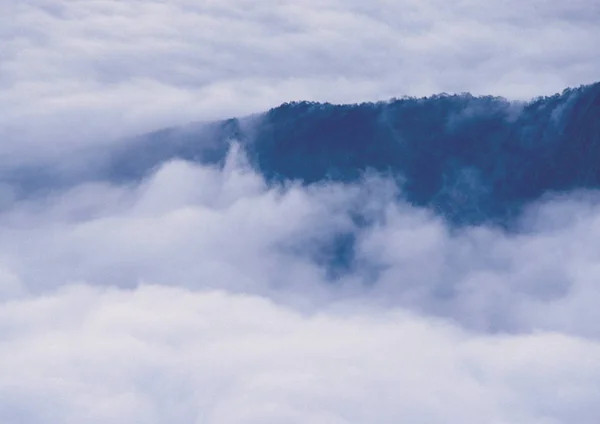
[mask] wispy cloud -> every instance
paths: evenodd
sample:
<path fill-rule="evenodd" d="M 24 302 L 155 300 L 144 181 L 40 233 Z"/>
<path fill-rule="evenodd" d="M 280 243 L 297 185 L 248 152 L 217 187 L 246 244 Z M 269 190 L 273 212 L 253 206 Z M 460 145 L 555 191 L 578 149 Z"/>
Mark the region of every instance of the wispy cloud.
<path fill-rule="evenodd" d="M 600 11 L 595 2 L 579 1 L 562 4 L 547 1 L 461 2 L 449 4 L 441 0 L 389 2 L 305 1 L 297 3 L 268 1 L 250 5 L 245 2 L 138 1 L 48 2 L 40 0 L 15 3 L 3 0 L 0 60 L 0 92 L 2 152 L 32 150 L 31 141 L 46 155 L 84 144 L 194 120 L 211 119 L 260 111 L 284 101 L 299 99 L 347 102 L 382 99 L 403 95 L 426 95 L 443 91 L 499 94 L 521 99 L 596 80 L 599 61 L 593 44 L 600 36 L 597 23 Z"/>
<path fill-rule="evenodd" d="M 586 302 L 594 292 L 593 285 L 598 251 L 595 247 L 598 202 L 593 194 L 546 201 L 532 205 L 523 219 L 523 232 L 515 236 L 487 226 L 453 230 L 440 218 L 395 199 L 395 186 L 377 178 L 349 186 L 330 184 L 307 187 L 269 188 L 243 161 L 239 153 L 232 153 L 224 170 L 179 162 L 167 163 L 148 180 L 131 187 L 89 184 L 49 197 L 14 204 L 0 219 L 4 226 L 0 250 L 19 275 L 27 276 L 24 284 L 46 288 L 81 280 L 99 284 L 134 286 L 143 281 L 197 287 L 213 287 L 257 292 L 282 287 L 312 296 L 308 286 L 319 288 L 330 286 L 318 258 L 320 248 L 342 233 L 355 234 L 355 268 L 340 279 L 354 290 L 366 283 L 376 288 L 358 292 L 386 298 L 393 304 L 452 317 L 484 329 L 517 329 L 548 325 L 553 329 L 588 332 L 595 327 L 587 314 L 595 314 Z M 573 315 L 553 314 L 570 302 L 582 302 Z M 372 223 L 360 228 L 352 218 L 359 214 Z"/>
<path fill-rule="evenodd" d="M 82 184 L 70 190 L 14 203 L 0 217 L 1 297 L 0 412 L 3 422 L 111 422 L 115 420 L 231 422 L 394 422 L 401 420 L 453 423 L 474 422 L 593 422 L 598 415 L 599 350 L 597 268 L 598 202 L 592 194 L 545 201 L 531 208 L 519 236 L 484 227 L 453 231 L 437 217 L 395 199 L 395 186 L 374 176 L 354 185 L 267 186 L 234 148 L 224 169 L 176 162 L 165 163 L 152 177 L 134 185 Z M 333 281 L 319 258 L 320 248 L 340 233 L 355 234 L 355 255 L 353 265 Z M 361 212 L 373 225 L 357 228 L 351 217 Z"/>

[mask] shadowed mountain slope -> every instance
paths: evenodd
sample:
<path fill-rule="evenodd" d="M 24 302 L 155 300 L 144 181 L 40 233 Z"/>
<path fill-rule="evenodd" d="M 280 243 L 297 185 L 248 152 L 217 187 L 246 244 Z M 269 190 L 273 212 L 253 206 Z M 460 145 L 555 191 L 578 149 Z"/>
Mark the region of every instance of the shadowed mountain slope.
<path fill-rule="evenodd" d="M 339 105 L 304 102 L 287 103 L 261 114 L 246 118 L 162 130 L 122 143 L 115 148 L 99 150 L 86 174 L 79 170 L 76 179 L 96 179 L 125 182 L 138 180 L 164 162 L 176 158 L 205 163 L 223 163 L 231 140 L 240 142 L 254 167 L 273 183 L 290 180 L 311 184 L 327 180 L 345 182 L 357 181 L 368 169 L 395 178 L 402 188 L 402 194 L 410 203 L 432 209 L 455 225 L 493 223 L 505 226 L 529 203 L 548 193 L 600 187 L 600 82 L 524 103 L 511 102 L 499 97 L 475 97 L 468 94 L 396 99 L 387 102 Z M 23 191 L 69 184 L 69 177 L 38 166 L 33 169 L 11 169 L 4 166 L 3 180 Z"/>

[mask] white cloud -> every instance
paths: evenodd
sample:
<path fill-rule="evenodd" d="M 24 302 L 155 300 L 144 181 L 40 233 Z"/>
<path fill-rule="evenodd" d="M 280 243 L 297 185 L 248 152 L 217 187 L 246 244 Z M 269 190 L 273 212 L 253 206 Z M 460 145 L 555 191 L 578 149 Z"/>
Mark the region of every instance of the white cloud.
<path fill-rule="evenodd" d="M 598 201 L 590 194 L 544 201 L 523 220 L 526 231 L 511 236 L 483 226 L 454 233 L 429 213 L 395 201 L 393 185 L 371 178 L 353 186 L 330 185 L 269 188 L 246 164 L 235 148 L 223 170 L 178 162 L 167 163 L 150 178 L 133 187 L 83 183 L 69 191 L 12 203 L 0 216 L 0 420 L 7 423 L 143 422 L 250 423 L 276 422 L 359 423 L 371 422 L 492 423 L 594 423 L 598 415 L 600 356 L 597 303 L 600 299 L 597 278 Z M 353 231 L 357 237 L 357 267 L 337 281 L 331 281 L 313 256 L 318 246 L 339 231 Z M 347 214 L 360 209 L 376 222 L 370 228 L 356 229 Z"/>
<path fill-rule="evenodd" d="M 395 186 L 373 176 L 356 185 L 325 184 L 308 188 L 295 185 L 270 188 L 246 164 L 235 148 L 223 170 L 180 162 L 168 162 L 150 178 L 135 186 L 81 184 L 70 191 L 14 204 L 0 216 L 0 256 L 5 274 L 11 277 L 3 294 L 9 298 L 24 292 L 36 293 L 76 282 L 133 287 L 144 282 L 192 288 L 216 288 L 264 295 L 291 305 L 310 310 L 335 300 L 356 298 L 376 304 L 407 308 L 418 312 L 448 318 L 472 330 L 521 332 L 542 329 L 592 337 L 599 337 L 597 303 L 600 293 L 596 285 L 600 252 L 595 243 L 600 231 L 598 205 L 593 193 L 549 200 L 533 205 L 523 221 L 523 231 L 512 235 L 485 226 L 451 231 L 444 222 L 427 212 L 395 200 Z M 333 282 L 326 269 L 326 246 L 340 233 L 356 236 L 354 265 Z M 374 223 L 366 228 L 358 228 L 350 216 L 358 211 Z"/>
<path fill-rule="evenodd" d="M 598 379 L 600 375 L 600 344 L 551 332 L 519 336 L 475 336 L 437 321 L 414 316 L 400 310 L 343 313 L 330 311 L 304 316 L 256 297 L 151 286 L 145 286 L 132 291 L 72 287 L 42 299 L 24 300 L 0 306 L 3 340 L 0 350 L 1 420 L 6 423 L 144 422 L 243 423 L 310 422 L 325 423 L 406 422 L 455 423 L 594 423 L 598 414 Z"/>
<path fill-rule="evenodd" d="M 258 5 L 240 0 L 216 2 L 169 1 L 71 1 L 49 2 L 35 0 L 24 2 L 3 1 L 0 40 L 0 94 L 2 151 L 32 154 L 32 144 L 43 156 L 69 151 L 76 147 L 192 120 L 205 120 L 257 112 L 285 101 L 299 99 L 347 102 L 384 99 L 401 95 L 426 95 L 442 91 L 498 94 L 521 99 L 562 90 L 566 86 L 591 82 L 597 77 L 598 59 L 593 42 L 600 37 L 597 21 L 600 11 L 595 2 L 577 1 L 562 4 L 540 0 L 529 2 L 446 2 L 441 0 L 392 2 L 381 0 L 372 2 L 344 1 L 262 2 Z"/>

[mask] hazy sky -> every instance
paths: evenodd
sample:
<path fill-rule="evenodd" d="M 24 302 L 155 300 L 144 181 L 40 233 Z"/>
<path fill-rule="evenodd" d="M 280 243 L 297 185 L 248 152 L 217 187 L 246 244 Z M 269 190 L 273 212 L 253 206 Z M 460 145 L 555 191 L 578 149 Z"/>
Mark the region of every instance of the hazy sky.
<path fill-rule="evenodd" d="M 600 415 L 600 246 L 600 199 L 595 192 L 573 193 L 531 205 L 523 219 L 524 232 L 509 235 L 487 226 L 454 231 L 441 219 L 396 199 L 397 187 L 374 176 L 352 185 L 270 187 L 247 164 L 242 153 L 233 148 L 223 169 L 177 162 L 164 163 L 150 178 L 127 185 L 88 183 L 19 200 L 8 183 L 0 183 L 0 420 L 5 424 L 207 423 L 283 423 L 596 424 Z M 93 164 L 72 153 L 80 146 L 100 146 L 117 138 L 171 125 L 258 112 L 284 101 L 306 99 L 352 102 L 397 96 L 469 91 L 524 99 L 599 79 L 600 5 L 593 1 L 317 1 L 86 1 L 0 0 L 0 166 L 6 167 L 28 157 L 34 164 L 56 154 L 81 169 Z M 356 267 L 333 282 L 319 257 L 326 244 L 341 233 L 356 236 Z M 374 219 L 373 226 L 359 229 L 350 217 L 358 210 Z"/>
<path fill-rule="evenodd" d="M 428 95 L 440 92 L 465 92 L 500 95 L 515 99 L 527 99 L 597 80 L 600 58 L 595 47 L 600 36 L 600 3 L 593 1 L 514 0 L 488 1 L 404 0 L 343 1 L 339 0 L 266 1 L 228 0 L 112 1 L 0 0 L 0 134 L 21 150 L 25 142 L 83 144 L 189 121 L 228 117 L 258 112 L 288 100 L 322 100 L 346 102 L 387 99 L 404 95 Z"/>

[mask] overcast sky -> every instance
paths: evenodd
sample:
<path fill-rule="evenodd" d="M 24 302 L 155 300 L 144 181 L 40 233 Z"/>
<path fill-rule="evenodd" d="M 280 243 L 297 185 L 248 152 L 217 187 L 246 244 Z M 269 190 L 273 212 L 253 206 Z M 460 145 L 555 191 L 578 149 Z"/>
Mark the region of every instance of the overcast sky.
<path fill-rule="evenodd" d="M 231 0 L 112 1 L 0 0 L 0 133 L 18 149 L 26 142 L 84 144 L 194 120 L 206 120 L 258 112 L 289 100 L 321 100 L 344 102 L 383 100 L 396 96 L 468 91 L 479 94 L 503 95 L 513 99 L 527 99 L 597 80 L 600 58 L 595 47 L 600 36 L 600 3 L 588 0 L 561 2 L 549 0 L 456 1 L 436 0 L 366 1 L 346 0 L 261 1 Z"/>
<path fill-rule="evenodd" d="M 149 178 L 126 186 L 90 182 L 19 200 L 7 183 L 0 184 L 0 422 L 9 424 L 206 423 L 282 423 L 597 424 L 600 413 L 600 247 L 600 199 L 595 192 L 574 193 L 532 204 L 523 218 L 522 233 L 509 235 L 487 226 L 454 231 L 441 219 L 396 199 L 397 187 L 375 176 L 350 186 L 336 185 L 269 187 L 234 147 L 224 169 L 178 162 L 165 163 Z M 600 3 L 593 1 L 344 1 L 326 0 L 116 1 L 0 0 L 0 166 L 12 165 L 26 157 L 35 163 L 55 154 L 85 169 L 82 156 L 68 154 L 78 147 L 99 146 L 119 138 L 167 126 L 259 112 L 285 101 L 305 99 L 349 102 L 466 91 L 526 99 L 599 79 Z M 319 257 L 321 248 L 341 233 L 356 236 L 356 266 L 333 282 Z M 371 216 L 376 225 L 360 229 L 350 217 L 358 210 Z"/>

